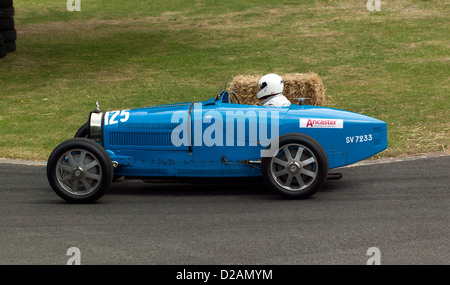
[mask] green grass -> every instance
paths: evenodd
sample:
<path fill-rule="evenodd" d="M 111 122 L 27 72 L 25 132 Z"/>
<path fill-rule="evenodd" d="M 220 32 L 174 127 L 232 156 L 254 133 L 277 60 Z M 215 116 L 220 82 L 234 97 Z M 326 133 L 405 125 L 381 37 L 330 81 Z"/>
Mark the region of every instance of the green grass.
<path fill-rule="evenodd" d="M 386 121 L 388 125 L 389 149 L 380 155 L 386 157 L 447 151 L 449 139 L 450 106 L 449 85 L 449 4 L 444 1 L 382 1 L 381 12 L 367 12 L 365 1 L 263 1 L 215 1 L 81 0 L 82 12 L 67 12 L 65 0 L 15 0 L 18 51 L 0 60 L 0 157 L 44 160 L 58 143 L 72 136 L 87 119 L 88 112 L 94 109 L 96 100 L 100 101 L 102 109 L 119 109 L 166 103 L 202 100 L 214 96 L 224 79 L 230 80 L 238 74 L 286 73 L 314 71 L 322 77 L 326 90 L 328 106 L 365 114 Z"/>

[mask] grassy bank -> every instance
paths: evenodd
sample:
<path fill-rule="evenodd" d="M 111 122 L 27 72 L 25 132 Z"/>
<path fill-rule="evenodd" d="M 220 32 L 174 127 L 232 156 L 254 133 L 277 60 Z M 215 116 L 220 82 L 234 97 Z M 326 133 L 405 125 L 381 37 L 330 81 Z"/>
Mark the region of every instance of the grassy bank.
<path fill-rule="evenodd" d="M 321 76 L 326 88 L 327 106 L 362 113 L 386 121 L 388 125 L 389 149 L 380 155 L 385 157 L 445 151 L 449 141 L 450 104 L 449 87 L 450 70 L 449 57 L 449 5 L 441 1 L 381 1 L 381 12 L 368 12 L 365 1 L 266 1 L 264 5 L 259 1 L 161 1 L 81 0 L 82 12 L 67 12 L 65 0 L 16 0 L 17 51 L 0 60 L 0 157 L 45 160 L 53 148 L 64 139 L 70 138 L 87 119 L 88 112 L 94 109 L 96 101 L 100 101 L 101 109 L 120 109 L 159 104 L 207 99 L 215 95 L 222 81 L 239 74 L 284 73 L 313 71 Z"/>

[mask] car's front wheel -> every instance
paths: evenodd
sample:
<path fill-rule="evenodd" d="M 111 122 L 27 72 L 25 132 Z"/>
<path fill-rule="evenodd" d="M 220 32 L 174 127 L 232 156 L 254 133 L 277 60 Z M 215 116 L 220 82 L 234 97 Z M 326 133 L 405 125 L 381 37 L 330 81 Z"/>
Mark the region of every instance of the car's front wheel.
<path fill-rule="evenodd" d="M 48 160 L 47 167 L 47 176 L 50 184 L 55 193 L 68 202 L 77 203 L 88 203 L 93 202 L 102 197 L 111 184 L 113 173 L 113 169 L 111 159 L 105 150 L 94 141 L 84 138 L 74 138 L 66 141 L 57 146 L 51 154 Z"/>
<path fill-rule="evenodd" d="M 279 138 L 279 149 L 273 157 L 262 157 L 262 176 L 267 186 L 284 197 L 293 198 L 306 198 L 316 193 L 326 180 L 328 171 L 328 162 L 327 157 L 323 149 L 315 140 L 308 136 L 299 134 L 287 134 Z"/>

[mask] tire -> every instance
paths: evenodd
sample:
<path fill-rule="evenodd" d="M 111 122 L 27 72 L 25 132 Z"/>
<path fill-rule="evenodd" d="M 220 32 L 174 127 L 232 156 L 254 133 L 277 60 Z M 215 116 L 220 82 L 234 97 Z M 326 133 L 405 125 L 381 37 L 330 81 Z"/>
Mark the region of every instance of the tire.
<path fill-rule="evenodd" d="M 2 33 L 4 40 L 4 42 L 11 42 L 16 41 L 17 37 L 17 33 L 15 29 L 10 30 L 1 32 L 0 33 L 1 35 Z"/>
<path fill-rule="evenodd" d="M 86 123 L 84 124 L 79 128 L 74 137 L 77 138 L 87 138 L 88 136 L 89 125 L 90 124 Z"/>
<path fill-rule="evenodd" d="M 5 46 L 6 52 L 12 52 L 16 50 L 16 42 L 14 41 L 12 42 L 5 42 Z"/>
<path fill-rule="evenodd" d="M 325 152 L 321 146 L 312 138 L 308 136 L 300 134 L 288 134 L 279 137 L 279 148 L 274 157 L 263 157 L 261 167 L 262 174 L 264 181 L 269 188 L 284 197 L 303 199 L 311 196 L 317 192 L 322 186 L 327 178 L 328 170 L 328 160 Z"/>
<path fill-rule="evenodd" d="M 7 52 L 6 53 L 6 49 L 4 43 L 3 37 L 1 33 L 0 34 L 0 58 L 1 58 L 5 57 Z"/>
<path fill-rule="evenodd" d="M 9 7 L 7 8 L 0 8 L 0 19 L 4 19 L 13 17 L 15 13 L 14 7 Z"/>
<path fill-rule="evenodd" d="M 0 0 L 0 8 L 5 8 L 14 6 L 13 5 L 13 1 L 11 0 Z"/>
<path fill-rule="evenodd" d="M 0 31 L 5 31 L 14 29 L 14 25 L 15 23 L 13 18 L 9 18 L 5 19 L 0 19 Z"/>
<path fill-rule="evenodd" d="M 74 138 L 65 141 L 56 147 L 51 154 L 48 160 L 47 167 L 47 177 L 50 185 L 56 194 L 65 200 L 71 203 L 91 203 L 102 197 L 109 188 L 111 184 L 113 176 L 113 169 L 111 160 L 105 149 L 98 144 L 86 138 Z"/>

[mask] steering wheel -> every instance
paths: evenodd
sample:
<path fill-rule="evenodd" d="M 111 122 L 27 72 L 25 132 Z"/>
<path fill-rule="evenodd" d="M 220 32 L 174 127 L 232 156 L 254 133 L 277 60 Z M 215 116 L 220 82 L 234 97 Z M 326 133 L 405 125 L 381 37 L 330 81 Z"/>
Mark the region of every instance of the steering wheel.
<path fill-rule="evenodd" d="M 229 95 L 233 95 L 237 102 L 238 103 L 234 103 L 235 104 L 241 104 L 239 99 L 237 95 L 234 91 L 230 91 L 229 94 L 228 99 L 228 103 L 233 103 L 232 100 L 231 101 L 231 96 Z"/>

